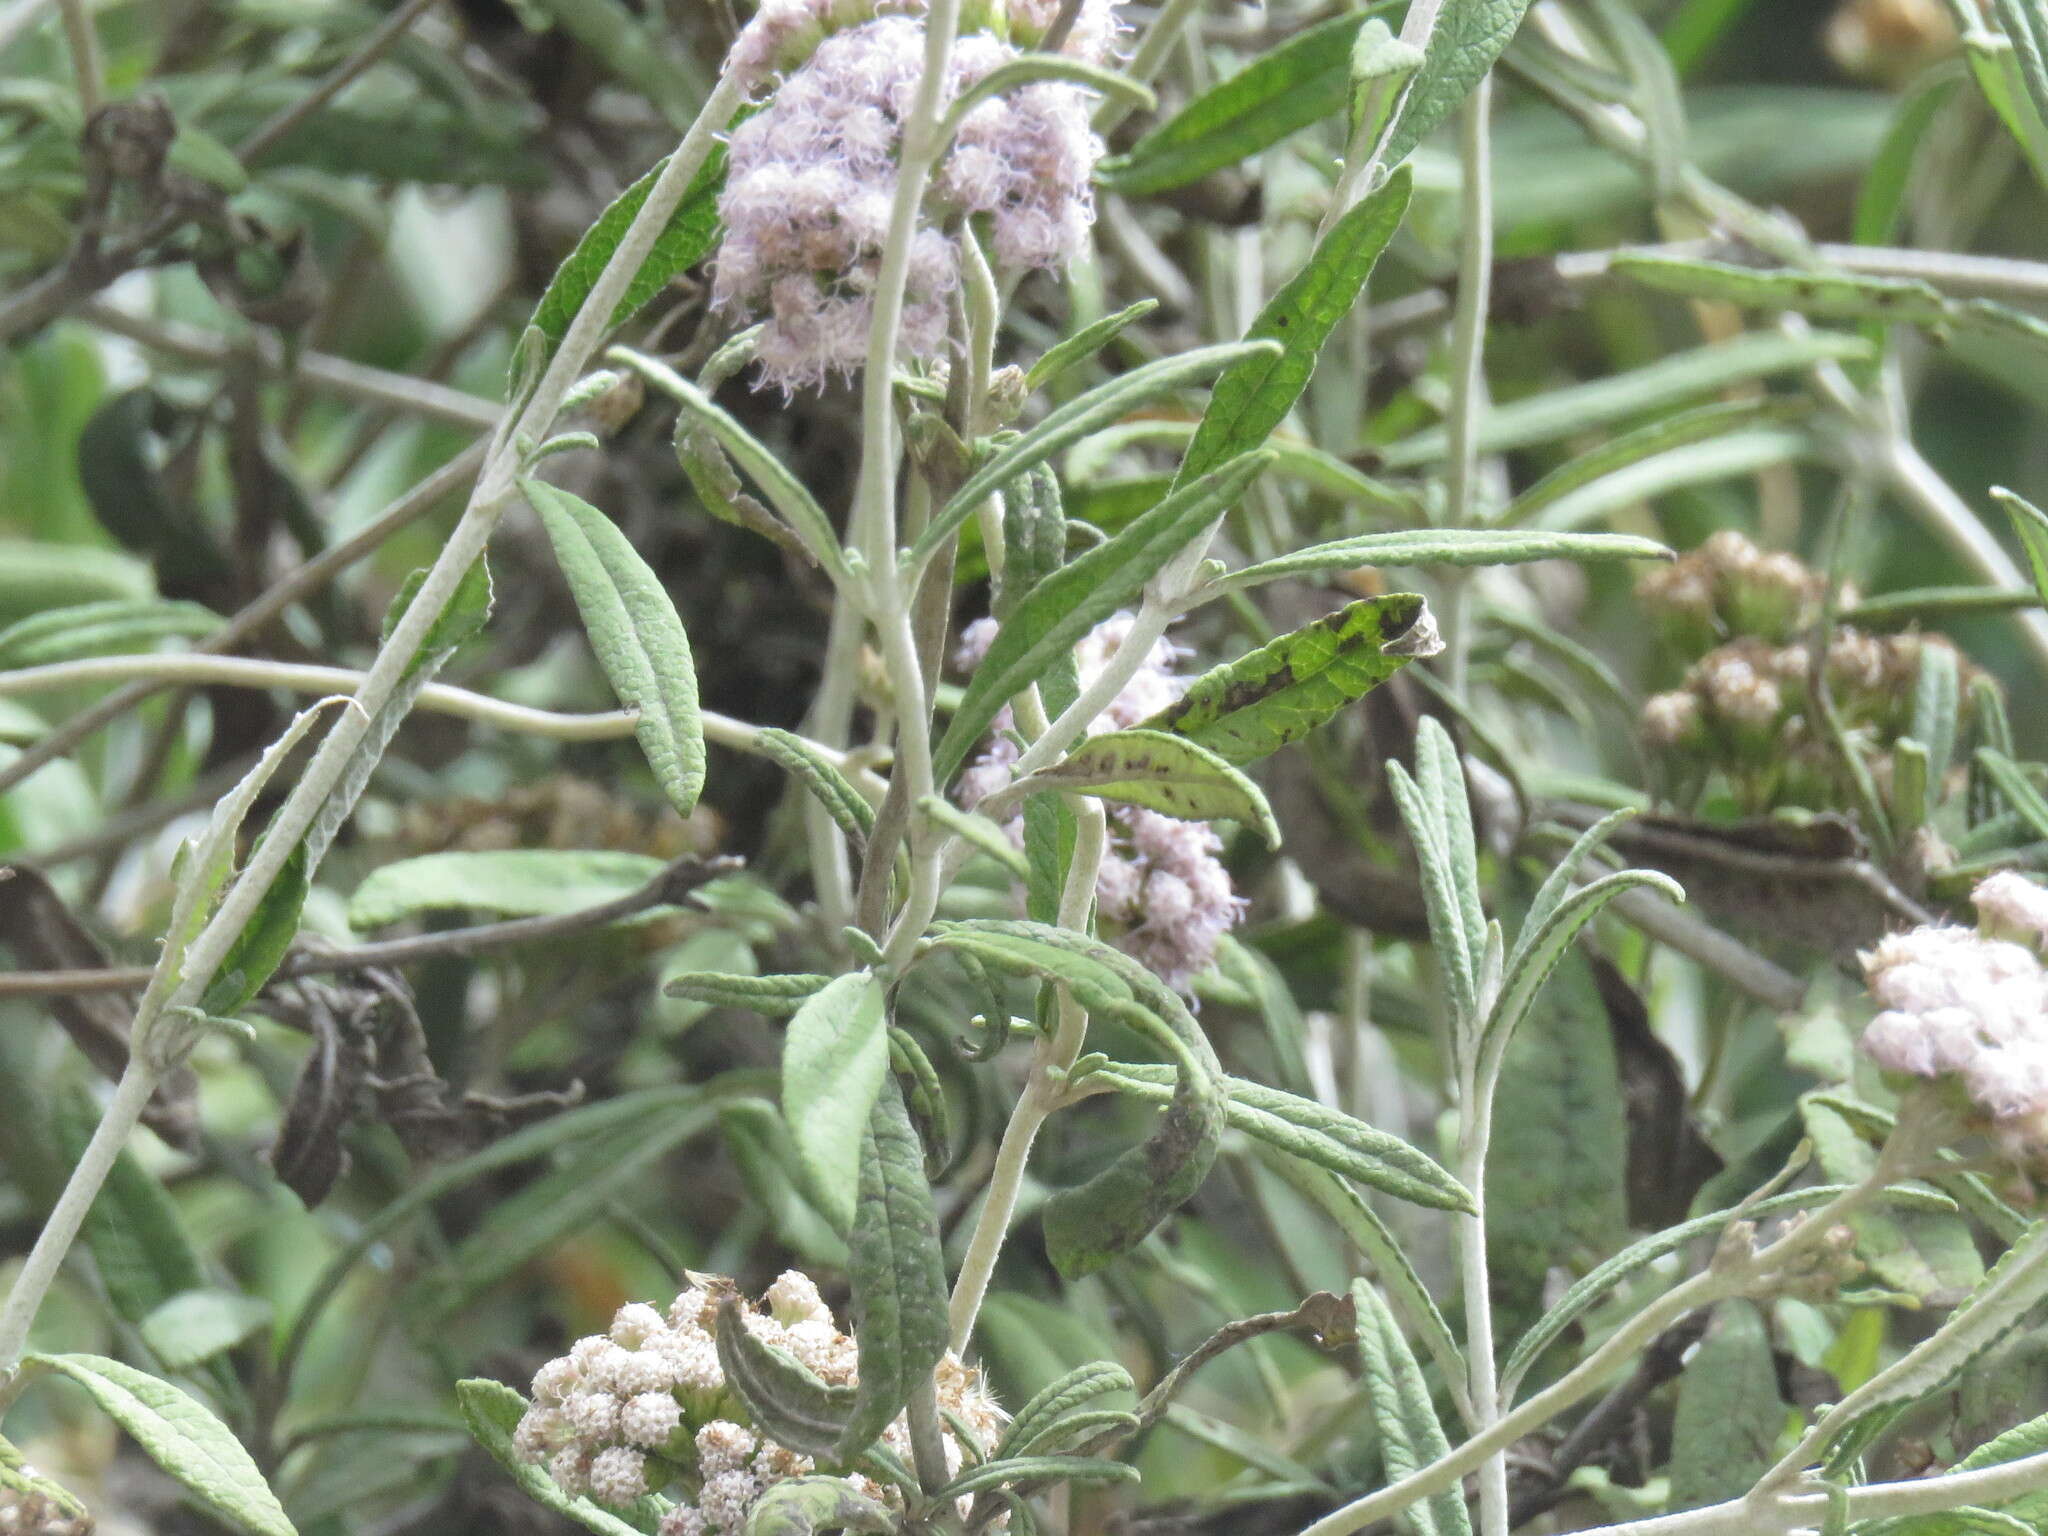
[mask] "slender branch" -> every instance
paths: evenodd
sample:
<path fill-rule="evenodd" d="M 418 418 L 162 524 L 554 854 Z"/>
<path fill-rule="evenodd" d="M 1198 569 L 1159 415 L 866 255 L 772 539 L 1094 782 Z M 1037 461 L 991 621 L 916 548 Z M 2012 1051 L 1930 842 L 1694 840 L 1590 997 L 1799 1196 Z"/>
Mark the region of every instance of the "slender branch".
<path fill-rule="evenodd" d="M 382 57 L 436 0 L 404 0 L 357 48 L 304 97 L 280 110 L 252 132 L 236 149 L 237 158 L 246 166 L 254 166 L 268 151 Z"/>
<path fill-rule="evenodd" d="M 102 61 L 97 36 L 86 0 L 59 0 L 59 10 L 72 63 L 83 116 L 89 120 L 106 103 Z"/>
<path fill-rule="evenodd" d="M 703 862 L 692 856 L 679 860 L 638 890 L 612 900 L 568 912 L 508 920 L 392 940 L 332 948 L 306 948 L 295 953 L 278 967 L 276 979 L 404 966 L 447 957 L 468 958 L 506 948 L 553 941 L 611 924 L 660 906 L 675 905 L 694 888 L 740 869 L 739 861 L 727 857 Z M 0 975 L 0 998 L 137 991 L 149 983 L 153 967 L 122 967 L 62 971 L 22 972 Z"/>
<path fill-rule="evenodd" d="M 1345 163 L 1318 230 L 1318 239 L 1361 199 L 1374 189 L 1380 174 L 1387 131 L 1398 121 L 1413 75 L 1400 83 L 1401 96 L 1390 113 L 1383 113 L 1385 81 L 1377 84 L 1366 111 L 1361 113 L 1357 134 L 1347 147 Z M 1399 35 L 1402 41 L 1417 49 L 1426 50 L 1445 0 L 1416 0 L 1408 9 Z M 1369 147 L 1362 139 L 1372 134 L 1374 141 Z"/>
<path fill-rule="evenodd" d="M 402 496 L 362 530 L 290 572 L 238 612 L 218 632 L 202 641 L 191 654 L 219 654 L 259 631 L 298 598 L 380 546 L 388 537 L 433 509 L 447 497 L 472 480 L 486 453 L 481 441 L 469 447 Z M 0 769 L 0 794 L 8 791 L 46 764 L 62 756 L 98 728 L 134 708 L 161 689 L 173 685 L 170 680 L 139 680 L 121 689 L 53 729 Z"/>
<path fill-rule="evenodd" d="M 1191 19 L 1200 13 L 1205 0 L 1165 0 L 1135 51 L 1125 74 L 1139 84 L 1147 84 L 1156 77 Z M 1091 123 L 1095 131 L 1106 138 L 1135 108 L 1135 102 L 1123 97 L 1113 97 L 1105 100 L 1098 108 Z"/>
<path fill-rule="evenodd" d="M 292 377 L 353 400 L 396 409 L 463 428 L 489 430 L 498 425 L 504 410 L 496 402 L 443 385 L 317 352 L 299 353 L 295 363 L 288 362 L 277 338 L 266 330 L 235 342 L 189 325 L 136 315 L 102 299 L 80 306 L 79 317 L 97 327 L 174 357 L 204 365 L 221 365 L 253 355 L 262 372 L 269 377 Z"/>

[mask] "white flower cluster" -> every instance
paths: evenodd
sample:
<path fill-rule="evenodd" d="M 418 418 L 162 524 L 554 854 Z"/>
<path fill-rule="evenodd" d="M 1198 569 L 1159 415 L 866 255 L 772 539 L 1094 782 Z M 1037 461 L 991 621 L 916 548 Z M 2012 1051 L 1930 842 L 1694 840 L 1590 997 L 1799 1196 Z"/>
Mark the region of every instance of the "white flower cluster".
<path fill-rule="evenodd" d="M 765 107 L 733 132 L 720 211 L 726 232 L 714 266 L 713 303 L 726 312 L 769 314 L 756 354 L 764 380 L 789 391 L 864 367 L 875 289 L 892 213 L 903 120 L 909 115 L 925 65 L 924 0 L 766 0 L 737 41 L 727 67 L 753 90 L 780 79 Z M 1089 180 L 1103 147 L 1089 125 L 1088 97 L 1072 83 L 1033 83 L 982 103 L 969 113 L 933 180 L 938 214 L 986 216 L 997 262 L 1010 270 L 1060 267 L 1083 251 L 1094 213 Z M 899 347 L 910 358 L 935 359 L 944 345 L 960 255 L 951 235 L 921 223 L 911 242 Z M 987 30 L 963 30 L 952 51 L 946 94 L 948 101 L 1013 57 L 1046 29 L 1058 0 L 984 0 L 979 17 Z M 1116 30 L 1112 0 L 1087 0 L 1063 51 L 1096 62 L 1105 57 Z"/>
<path fill-rule="evenodd" d="M 1119 945 L 1172 985 L 1183 990 L 1212 963 L 1219 939 L 1241 919 L 1245 907 L 1219 857 L 1223 841 L 1211 827 L 1136 807 L 1109 806 L 1112 837 L 1097 876 L 1097 913 L 1122 927 Z M 1088 728 L 1088 734 L 1133 727 L 1178 700 L 1184 686 L 1173 669 L 1188 653 L 1162 637 L 1127 684 Z M 959 799 L 970 808 L 1010 783 L 1019 753 L 1012 714 L 1007 705 L 995 720 L 990 744 L 960 779 Z M 1081 688 L 1086 689 L 1129 636 L 1134 616 L 1120 611 L 1094 628 L 1074 649 Z M 970 670 L 982 660 L 996 633 L 996 620 L 984 617 L 964 629 L 955 659 L 961 669 Z M 1019 815 L 1005 829 L 1021 847 L 1022 823 Z"/>
<path fill-rule="evenodd" d="M 1936 924 L 1888 937 L 1862 958 L 1870 993 L 1884 1008 L 1864 1031 L 1860 1048 L 1885 1069 L 1928 1078 L 1950 1077 L 1959 1082 L 1974 1106 L 1992 1120 L 2010 1152 L 2037 1153 L 2048 1146 L 2048 970 L 2041 957 L 2048 944 L 2048 889 L 2010 871 L 1981 881 L 1972 896 L 1981 922 L 1978 930 Z"/>
<path fill-rule="evenodd" d="M 547 1362 L 532 1379 L 533 1402 L 515 1431 L 515 1446 L 566 1491 L 618 1506 L 676 1486 L 686 1497 L 662 1519 L 659 1536 L 740 1536 L 753 1503 L 774 1483 L 813 1472 L 813 1461 L 759 1434 L 720 1368 L 713 1332 L 720 1292 L 695 1286 L 675 1298 L 666 1315 L 644 1303 L 620 1308 L 607 1334 L 579 1339 L 566 1356 Z M 854 1385 L 857 1366 L 857 1344 L 840 1330 L 810 1278 L 794 1270 L 781 1275 L 765 1295 L 766 1312 L 746 1311 L 748 1331 L 786 1351 L 830 1385 Z M 938 1400 L 989 1446 L 1000 1433 L 1003 1415 L 973 1370 L 948 1355 L 938 1369 Z M 904 1459 L 911 1455 L 907 1426 L 900 1417 L 883 1435 L 884 1445 Z M 865 1495 L 896 1508 L 900 1495 L 862 1476 L 848 1480 Z M 950 1468 L 957 1469 L 965 1457 L 949 1431 L 944 1438 Z"/>

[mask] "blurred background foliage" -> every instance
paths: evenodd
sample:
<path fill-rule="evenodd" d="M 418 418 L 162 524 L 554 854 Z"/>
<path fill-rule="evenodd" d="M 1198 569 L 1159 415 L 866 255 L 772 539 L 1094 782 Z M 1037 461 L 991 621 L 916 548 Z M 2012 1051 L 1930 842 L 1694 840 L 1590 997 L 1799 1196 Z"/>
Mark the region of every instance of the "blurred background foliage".
<path fill-rule="evenodd" d="M 555 742 L 423 713 L 407 725 L 307 908 L 315 943 L 560 911 L 635 888 L 664 859 L 719 852 L 748 861 L 714 898 L 507 954 L 273 985 L 248 1048 L 204 1047 L 194 1095 L 134 1151 L 37 1333 L 44 1346 L 136 1353 L 202 1391 L 253 1448 L 308 1534 L 553 1530 L 459 1433 L 448 1384 L 473 1373 L 515 1380 L 627 1299 L 670 1295 L 687 1267 L 761 1283 L 794 1262 L 830 1279 L 843 1250 L 793 1179 L 786 1129 L 756 1104 L 684 1116 L 697 1082 L 776 1062 L 777 1038 L 749 1016 L 662 997 L 664 972 L 810 969 L 800 847 L 783 778 L 762 761 L 716 750 L 704 806 L 686 825 L 664 809 L 630 741 Z M 455 0 L 391 7 L 326 0 L 104 0 L 90 7 L 111 118 L 87 119 L 54 9 L 11 0 L 0 29 L 0 627 L 81 602 L 127 604 L 101 650 L 183 644 L 359 529 L 489 426 L 525 317 L 582 230 L 687 124 L 731 35 L 733 0 Z M 1868 811 L 1848 790 L 1764 790 L 1696 743 L 1662 764 L 1636 713 L 1696 660 L 1619 567 L 1543 567 L 1471 587 L 1476 747 L 1500 782 L 1487 829 L 1502 903 L 1526 902 L 1530 828 L 1593 806 L 1665 797 L 1664 867 L 1809 1000 L 1793 1013 L 1619 924 L 1561 982 L 1518 1046 L 1493 1159 L 1499 1308 L 1512 1325 L 1629 1238 L 1751 1191 L 1805 1133 L 1845 1165 L 1861 1144 L 1817 1135 L 1802 1090 L 1847 1079 L 1855 992 L 1841 968 L 1888 920 L 1827 883 L 1775 895 L 1697 846 L 1756 810 L 1781 810 L 1770 857 L 1860 858 L 1822 813 Z M 1232 1071 L 1330 1098 L 1434 1150 L 1439 1120 L 1421 920 L 1377 777 L 1433 696 L 1407 679 L 1272 775 L 1292 860 L 1232 849 L 1253 918 L 1204 992 L 1204 1017 Z M 1641 0 L 1629 14 L 1664 45 L 1669 78 L 1647 97 L 1701 172 L 1823 242 L 1849 242 L 1886 134 L 1958 65 L 1950 11 L 1931 0 Z M 295 707 L 284 693 L 203 685 L 157 692 L 0 795 L 0 856 L 43 871 L 0 886 L 0 937 L 23 972 L 149 962 L 176 846 Z M 1502 406 L 1741 338 L 1743 315 L 1571 266 L 1576 256 L 1708 231 L 1557 106 L 1511 52 L 1495 119 L 1497 290 L 1487 374 Z M 1060 1285 L 1023 1228 L 981 1325 L 993 1382 L 1011 1403 L 1081 1360 L 1123 1358 L 1143 1382 L 1222 1322 L 1343 1286 L 1354 1262 L 1337 1231 L 1253 1156 L 1235 1153 L 1166 1237 L 1101 1277 Z M 1021 356 L 1139 297 L 1163 301 L 1111 365 L 1234 334 L 1305 250 L 1329 182 L 1329 123 L 1187 187 L 1106 204 L 1100 261 L 1022 292 L 1006 355 Z M 796 726 L 818 671 L 827 593 L 772 548 L 702 514 L 670 450 L 671 415 L 623 384 L 584 410 L 605 448 L 569 460 L 562 477 L 612 513 L 669 584 L 698 654 L 705 706 L 762 724 Z M 1281 1338 L 1226 1356 L 1139 1449 L 1144 1493 L 1075 1494 L 1072 1529 L 1288 1530 L 1377 1470 L 1342 1364 Z M 1447 136 L 1418 152 L 1416 211 L 1303 405 L 1322 459 L 1232 534 L 1253 555 L 1356 521 L 1345 473 L 1409 484 L 1444 402 L 1444 324 L 1459 245 L 1458 163 Z M 1687 550 L 1728 529 L 1851 579 L 1863 597 L 1979 581 L 1905 497 L 1880 487 L 1830 520 L 1865 442 L 1844 422 L 1754 427 L 1722 460 L 1577 514 Z M 1886 338 L 1919 453 L 2008 548 L 1990 484 L 2048 502 L 2048 379 L 2035 348 L 1962 329 Z M 1869 1374 L 1887 1337 L 1982 1270 L 1967 1227 L 1896 1218 L 1866 1295 L 1715 1324 L 1765 1367 L 1768 1414 L 1831 1397 Z M 121 993 L 0 999 L 0 1255 L 25 1252 L 104 1082 L 77 1044 L 119 1023 Z M 2036 259 L 2048 224 L 2041 186 L 1972 90 L 1939 98 L 1884 244 Z M 538 709 L 611 709 L 543 540 L 514 519 L 491 548 L 498 610 L 445 680 Z M 388 603 L 455 514 L 451 495 L 248 639 L 283 662 L 364 665 Z M 1558 1527 L 1713 1492 L 1701 1443 L 1671 1470 L 1688 1406 L 1663 1384 L 1567 1486 L 1528 1485 Z M 40 1392 L 8 1429 L 125 1532 L 210 1529 L 77 1403 Z M 721 398 L 838 513 L 852 475 L 855 402 L 844 388 L 787 400 L 730 385 Z M 914 1024 L 944 1072 L 957 1150 L 941 1213 L 960 1232 L 1006 1103 L 948 1048 L 975 1004 L 932 991 Z M 2009 614 L 1934 607 L 1875 625 L 1936 628 L 2003 689 L 2017 758 L 2048 750 L 2040 667 Z M 1164 82 L 1162 112 L 1344 6 L 1219 0 Z M 1070 514 L 1113 527 L 1173 462 L 1142 429 L 1065 464 Z M 1947 1457 L 2039 1408 L 2039 1377 L 1975 1381 L 1897 1457 Z M 1037 1169 L 1049 1186 L 1078 1180 L 1144 1116 L 1092 1103 L 1052 1124 Z M 632 328 L 638 345 L 700 364 L 714 339 L 699 278 L 684 276 Z M 408 1137 L 392 1082 L 320 1063 L 371 1035 L 447 1089 Z M 105 684 L 0 700 L 0 769 L 105 694 Z M 1516 491 L 1641 414 L 1629 403 L 1514 444 L 1504 463 Z M 618 853 L 529 871 L 491 862 L 438 892 L 370 872 L 433 852 Z M 1224 626 L 1287 628 L 1316 612 L 1315 595 L 1275 589 L 1268 610 L 1188 626 L 1205 656 L 1234 654 Z M 1940 869 L 1908 868 L 1865 816 L 1889 878 L 1938 908 Z M 1390 1206 L 1399 1236 L 1440 1272 L 1443 1232 Z M 43 661 L 33 631 L 0 632 L 0 667 Z M 328 101 L 315 88 L 369 48 L 376 59 Z M 993 878 L 957 897 L 1007 910 Z"/>

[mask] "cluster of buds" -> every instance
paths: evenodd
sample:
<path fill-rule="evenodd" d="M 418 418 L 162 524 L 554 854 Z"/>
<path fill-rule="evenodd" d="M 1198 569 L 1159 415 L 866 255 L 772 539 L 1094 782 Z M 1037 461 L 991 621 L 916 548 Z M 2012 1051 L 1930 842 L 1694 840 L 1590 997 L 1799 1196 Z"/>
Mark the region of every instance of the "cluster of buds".
<path fill-rule="evenodd" d="M 1208 824 L 1175 819 L 1141 807 L 1109 806 L 1111 837 L 1096 878 L 1097 916 L 1118 927 L 1118 944 L 1174 987 L 1185 990 L 1212 963 L 1219 940 L 1241 919 L 1245 906 L 1220 859 L 1222 839 Z M 1089 734 L 1133 727 L 1177 701 L 1184 686 L 1174 669 L 1187 652 L 1162 637 L 1118 694 L 1089 726 Z M 1020 749 L 1008 706 L 997 717 L 989 745 L 961 778 L 958 797 L 969 809 L 1010 784 Z M 1122 611 L 1097 625 L 1074 649 L 1080 687 L 1086 689 L 1123 645 L 1135 620 Z M 966 627 L 955 660 L 964 671 L 979 664 L 994 637 L 997 621 L 985 617 Z M 1017 815 L 1004 828 L 1021 847 L 1022 821 Z"/>
<path fill-rule="evenodd" d="M 924 0 L 766 0 L 734 45 L 726 67 L 750 92 L 772 91 L 765 105 L 731 134 L 727 184 L 719 206 L 726 232 L 714 266 L 713 303 L 730 314 L 768 314 L 755 354 L 765 381 L 791 391 L 865 366 L 874 295 L 893 213 L 904 124 L 919 90 L 925 63 Z M 1060 267 L 1083 252 L 1094 215 L 1090 179 L 1103 147 L 1090 126 L 1088 96 L 1071 82 L 1039 81 L 984 101 L 968 113 L 934 174 L 930 213 L 911 233 L 898 348 L 907 359 L 935 361 L 944 347 L 961 254 L 947 227 L 957 218 L 984 219 L 997 264 L 1011 271 Z M 1059 0 L 981 0 L 968 8 L 950 56 L 943 97 L 949 101 L 1045 37 Z M 1113 0 L 1086 0 L 1061 48 L 1070 56 L 1101 63 L 1116 36 Z"/>
<path fill-rule="evenodd" d="M 1974 1112 L 1989 1121 L 2008 1153 L 2023 1162 L 2036 1162 L 2048 1147 L 2048 966 L 2048 889 L 2012 871 L 1981 881 L 1972 896 L 1980 920 L 1977 930 L 1935 924 L 1888 937 L 1862 959 L 1870 994 L 1884 1008 L 1864 1031 L 1859 1046 L 1869 1058 L 1887 1071 L 1956 1083 Z"/>
<path fill-rule="evenodd" d="M 566 1356 L 547 1362 L 532 1379 L 533 1402 L 514 1433 L 517 1448 L 567 1492 L 621 1507 L 649 1494 L 676 1490 L 683 1498 L 661 1520 L 659 1536 L 741 1536 L 754 1502 L 775 1483 L 814 1472 L 813 1460 L 772 1441 L 758 1430 L 720 1368 L 714 1334 L 721 1291 L 699 1285 L 679 1294 L 665 1315 L 649 1304 L 633 1303 L 619 1309 L 607 1334 L 579 1339 Z M 807 1276 L 791 1270 L 768 1288 L 765 1309 L 744 1312 L 747 1331 L 784 1350 L 829 1385 L 855 1385 L 858 1353 Z M 937 1371 L 938 1404 L 986 1446 L 999 1437 L 1003 1415 L 973 1370 L 947 1355 Z M 861 1475 L 847 1479 L 857 1491 L 892 1508 L 901 1508 L 900 1493 Z M 901 1417 L 884 1432 L 883 1444 L 902 1459 L 911 1457 L 908 1427 Z M 965 1459 L 959 1441 L 948 1431 L 943 1437 L 949 1468 L 956 1471 Z"/>
<path fill-rule="evenodd" d="M 1842 625 L 1831 630 L 1824 656 L 1816 657 L 1812 642 L 1826 598 L 1826 579 L 1789 554 L 1763 552 L 1741 533 L 1724 531 L 1640 582 L 1638 592 L 1672 651 L 1691 662 L 1677 687 L 1648 698 L 1641 713 L 1643 741 L 1684 778 L 1720 769 L 1751 811 L 1840 803 L 1850 788 L 1837 752 L 1823 728 L 1811 693 L 1820 679 L 1848 740 L 1881 791 L 1888 790 L 1895 742 L 1910 732 L 1923 655 L 1930 645 L 1954 654 L 1964 711 L 1969 711 L 1977 670 L 1943 637 L 1915 634 L 1875 635 Z"/>

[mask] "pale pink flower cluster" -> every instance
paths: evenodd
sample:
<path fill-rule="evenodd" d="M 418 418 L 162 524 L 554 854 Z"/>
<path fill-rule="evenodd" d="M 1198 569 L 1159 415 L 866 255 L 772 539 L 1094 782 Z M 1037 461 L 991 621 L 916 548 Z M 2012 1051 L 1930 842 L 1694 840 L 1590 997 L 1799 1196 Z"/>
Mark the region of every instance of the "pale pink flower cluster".
<path fill-rule="evenodd" d="M 2048 889 L 2008 871 L 1981 881 L 1972 897 L 1980 918 L 1980 930 L 1935 924 L 1888 937 L 1862 959 L 1871 996 L 1884 1007 L 1861 1036 L 1863 1052 L 1885 1069 L 1928 1078 L 1951 1077 L 1960 1082 L 1972 1103 L 1994 1121 L 2010 1149 L 2040 1151 L 2048 1140 L 2048 970 L 2041 957 L 2048 944 Z"/>
<path fill-rule="evenodd" d="M 925 65 L 924 0 L 766 0 L 736 43 L 728 65 L 751 89 L 778 82 L 764 108 L 732 132 L 720 212 L 726 231 L 713 268 L 713 303 L 724 312 L 768 315 L 756 354 L 764 381 L 792 390 L 865 367 L 875 288 L 892 215 L 903 122 L 911 111 Z M 1039 81 L 982 103 L 969 113 L 934 176 L 935 212 L 986 216 L 997 263 L 1012 270 L 1060 267 L 1082 252 L 1094 217 L 1090 179 L 1103 147 L 1089 126 L 1089 99 L 1076 85 Z M 953 237 L 922 221 L 912 236 L 898 347 L 907 359 L 935 360 L 944 346 L 960 256 Z M 947 100 L 1019 54 L 1006 35 L 1028 42 L 1050 22 L 1042 0 L 990 0 L 981 17 L 993 30 L 963 30 L 951 52 Z M 1116 31 L 1112 0 L 1088 0 L 1063 51 L 1100 61 Z"/>
<path fill-rule="evenodd" d="M 1108 806 L 1112 836 L 1096 878 L 1097 915 L 1121 927 L 1118 944 L 1173 986 L 1183 990 L 1212 963 L 1219 940 L 1242 918 L 1245 907 L 1220 859 L 1222 840 L 1210 825 L 1179 820 L 1137 806 Z M 1134 727 L 1177 701 L 1185 685 L 1173 669 L 1188 653 L 1162 637 L 1129 681 L 1089 727 L 1088 734 Z M 988 747 L 960 779 L 960 802 L 970 808 L 1010 783 L 1019 753 L 1011 710 L 1006 706 L 996 719 Z M 1134 617 L 1121 611 L 1095 627 L 1074 649 L 1080 686 L 1086 690 L 1129 635 Z M 965 671 L 979 664 L 996 634 L 996 620 L 984 617 L 964 629 L 955 661 Z M 1021 814 L 1008 822 L 1006 832 L 1022 845 Z"/>
<path fill-rule="evenodd" d="M 659 1536 L 741 1536 L 754 1501 L 775 1482 L 813 1472 L 813 1461 L 758 1434 L 719 1366 L 714 1331 L 720 1293 L 694 1286 L 677 1297 L 665 1314 L 643 1303 L 620 1308 L 607 1334 L 579 1339 L 566 1356 L 547 1362 L 532 1379 L 533 1402 L 515 1430 L 515 1446 L 566 1491 L 620 1506 L 677 1484 L 688 1497 L 662 1517 Z M 839 1327 L 809 1277 L 793 1270 L 780 1276 L 765 1296 L 766 1311 L 746 1311 L 747 1330 L 783 1349 L 830 1385 L 854 1385 L 857 1377 L 857 1345 Z M 958 1415 L 988 1447 L 1000 1433 L 1003 1416 L 974 1371 L 948 1355 L 938 1370 L 939 1405 Z M 907 1426 L 901 1418 L 884 1433 L 884 1443 L 903 1459 L 911 1455 Z M 850 1482 L 868 1496 L 895 1507 L 901 1496 L 868 1478 L 854 1477 Z M 950 1432 L 944 1436 L 949 1466 L 957 1471 L 965 1454 Z"/>

